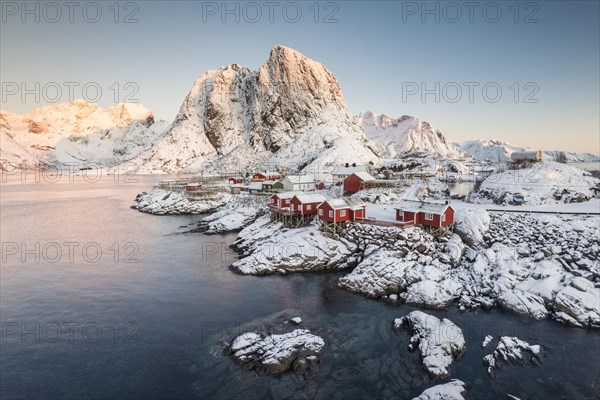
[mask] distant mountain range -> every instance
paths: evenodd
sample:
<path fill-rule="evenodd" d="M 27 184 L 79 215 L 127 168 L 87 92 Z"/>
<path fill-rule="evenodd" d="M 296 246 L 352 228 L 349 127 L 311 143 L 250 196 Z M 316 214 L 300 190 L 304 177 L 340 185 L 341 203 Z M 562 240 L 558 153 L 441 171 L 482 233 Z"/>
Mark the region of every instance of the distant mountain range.
<path fill-rule="evenodd" d="M 395 119 L 368 111 L 353 117 L 347 108 L 338 80 L 327 68 L 292 49 L 276 45 L 262 66 L 255 72 L 236 63 L 203 73 L 196 81 L 184 101 L 174 122 L 154 121 L 153 113 L 140 104 L 121 103 L 106 110 L 82 100 L 39 108 L 25 115 L 0 112 L 0 160 L 29 165 L 39 161 L 50 164 L 69 164 L 85 167 L 108 167 L 128 162 L 137 166 L 140 173 L 196 172 L 210 167 L 224 170 L 237 170 L 248 167 L 264 168 L 276 165 L 297 169 L 321 168 L 329 164 L 378 162 L 404 158 L 476 159 L 490 161 L 503 161 L 510 157 L 510 153 L 527 149 L 494 140 L 475 140 L 458 144 L 450 141 L 430 124 L 415 117 L 405 116 Z M 566 153 L 569 161 L 594 161 L 599 159 L 591 154 Z M 547 157 L 554 158 L 559 152 L 546 152 Z"/>
<path fill-rule="evenodd" d="M 512 153 L 516 151 L 524 151 L 539 150 L 528 147 L 517 146 L 498 140 L 472 140 L 459 143 L 460 147 L 474 158 L 481 161 L 498 162 L 503 162 L 510 159 Z M 551 151 L 544 151 L 545 158 L 555 161 L 559 154 L 564 153 L 568 162 L 596 162 L 600 161 L 600 157 L 589 153 L 584 153 L 564 152 L 557 150 Z"/>

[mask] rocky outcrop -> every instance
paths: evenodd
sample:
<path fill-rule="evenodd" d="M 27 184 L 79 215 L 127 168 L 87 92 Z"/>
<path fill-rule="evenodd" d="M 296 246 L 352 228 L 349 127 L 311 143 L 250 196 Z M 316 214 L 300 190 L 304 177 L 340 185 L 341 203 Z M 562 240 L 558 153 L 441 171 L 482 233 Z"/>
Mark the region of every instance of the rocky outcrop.
<path fill-rule="evenodd" d="M 278 222 L 272 222 L 268 216 L 262 216 L 241 231 L 233 245 L 234 249 L 241 253 L 242 258 L 230 267 L 235 271 L 242 274 L 257 275 L 328 270 L 338 269 L 347 266 L 356 250 L 355 245 L 343 239 L 337 240 L 323 234 L 320 230 L 318 224 L 314 223 L 308 226 L 294 229 L 286 229 Z"/>
<path fill-rule="evenodd" d="M 449 376 L 449 372 L 450 367 L 454 361 L 460 359 L 466 350 L 466 345 L 461 329 L 447 319 L 441 320 L 435 317 L 419 311 L 414 311 L 404 317 L 394 320 L 394 326 L 395 330 L 406 329 L 411 336 L 410 339 L 409 350 L 413 351 L 418 350 L 423 368 L 427 371 L 432 378 L 443 378 Z"/>
<path fill-rule="evenodd" d="M 600 289 L 595 287 L 593 283 L 580 277 L 576 277 L 571 280 L 570 284 L 559 292 L 556 296 L 553 309 L 555 313 L 555 318 L 560 321 L 569 324 L 583 327 L 600 328 Z"/>
<path fill-rule="evenodd" d="M 542 320 L 546 318 L 548 314 L 543 299 L 535 294 L 523 292 L 519 290 L 509 291 L 511 290 L 504 290 L 497 299 L 497 304 L 503 308 L 516 312 L 518 314 L 530 317 L 536 320 Z"/>
<path fill-rule="evenodd" d="M 444 384 L 437 385 L 427 389 L 419 396 L 412 400 L 465 400 L 466 390 L 466 386 L 464 382 L 458 379 L 454 379 L 449 382 Z"/>
<path fill-rule="evenodd" d="M 159 215 L 196 214 L 201 214 L 213 212 L 225 205 L 231 196 L 225 193 L 217 193 L 213 196 L 202 200 L 189 200 L 184 191 L 178 190 L 167 190 L 159 188 L 155 188 L 150 191 L 138 194 L 132 207 L 137 210 L 146 213 Z"/>
<path fill-rule="evenodd" d="M 542 346 L 538 345 L 532 345 L 515 337 L 502 336 L 500 339 L 496 348 L 493 353 L 484 357 L 484 363 L 487 367 L 488 374 L 492 377 L 496 377 L 499 370 L 505 365 L 513 364 L 518 366 L 533 365 L 537 365 L 541 364 L 544 354 Z"/>
<path fill-rule="evenodd" d="M 312 334 L 306 329 L 296 329 L 291 332 L 282 334 L 274 334 L 265 336 L 261 334 L 250 332 L 241 335 L 234 339 L 230 346 L 226 348 L 225 352 L 230 355 L 245 369 L 255 369 L 260 373 L 273 375 L 282 373 L 290 370 L 297 374 L 304 374 L 319 364 L 318 356 L 324 346 L 324 340 L 320 337 Z"/>

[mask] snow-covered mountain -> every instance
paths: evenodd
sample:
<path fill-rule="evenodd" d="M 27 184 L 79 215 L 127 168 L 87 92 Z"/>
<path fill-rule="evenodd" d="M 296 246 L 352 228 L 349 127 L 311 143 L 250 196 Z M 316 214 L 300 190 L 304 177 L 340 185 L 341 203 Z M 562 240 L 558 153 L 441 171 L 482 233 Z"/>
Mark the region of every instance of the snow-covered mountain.
<path fill-rule="evenodd" d="M 516 146 L 500 140 L 485 140 L 471 140 L 459 143 L 460 147 L 477 160 L 493 162 L 503 162 L 510 159 L 512 153 L 516 151 L 527 151 L 538 150 L 528 147 Z M 595 162 L 600 161 L 600 157 L 594 155 L 589 153 L 582 153 L 564 152 L 568 162 Z M 552 150 L 554 151 L 544 151 L 544 156 L 549 160 L 555 160 L 562 151 Z"/>
<path fill-rule="evenodd" d="M 367 137 L 373 144 L 379 154 L 382 158 L 389 159 L 404 157 L 415 157 L 423 156 L 445 158 L 464 158 L 468 155 L 456 144 L 447 140 L 441 131 L 434 129 L 432 125 L 415 117 L 405 115 L 397 119 L 367 111 L 355 117 L 355 121 L 364 131 Z"/>
<path fill-rule="evenodd" d="M 0 113 L 2 146 L 1 159 L 14 163 L 33 163 L 37 160 L 47 164 L 62 164 L 69 163 L 86 167 L 115 165 L 131 159 L 152 146 L 160 136 L 164 135 L 168 124 L 163 121 L 155 123 L 153 113 L 140 104 L 120 103 L 108 109 L 104 109 L 95 104 L 80 99 L 72 102 L 39 108 L 25 115 L 21 115 L 5 112 Z"/>
<path fill-rule="evenodd" d="M 290 165 L 291 169 L 306 169 L 315 165 L 323 166 L 328 163 L 353 162 L 364 163 L 378 159 L 359 126 L 355 124 L 347 108 L 338 82 L 334 75 L 322 65 L 287 47 L 277 46 L 271 50 L 268 60 L 256 71 L 234 64 L 206 72 L 198 78 L 183 103 L 176 119 L 165 137 L 153 148 L 136 159 L 142 169 L 147 172 L 188 170 L 192 171 L 201 170 L 209 163 L 226 170 L 233 170 L 247 166 L 265 164 Z"/>

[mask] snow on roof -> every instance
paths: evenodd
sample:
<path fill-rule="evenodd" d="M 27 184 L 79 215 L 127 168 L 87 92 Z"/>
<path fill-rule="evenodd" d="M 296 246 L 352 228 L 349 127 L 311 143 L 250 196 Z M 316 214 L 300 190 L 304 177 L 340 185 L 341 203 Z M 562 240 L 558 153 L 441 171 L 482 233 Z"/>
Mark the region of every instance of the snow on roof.
<path fill-rule="evenodd" d="M 317 193 L 314 193 L 310 194 L 298 194 L 293 197 L 295 197 L 302 203 L 321 203 L 327 200 L 327 198 L 321 194 Z"/>
<path fill-rule="evenodd" d="M 363 181 L 371 181 L 376 180 L 373 176 L 368 173 L 363 171 L 364 172 L 355 172 L 354 175 L 355 175 L 361 179 Z"/>
<path fill-rule="evenodd" d="M 302 194 L 304 192 L 294 191 L 290 191 L 288 192 L 284 192 L 275 194 L 272 196 L 276 196 L 281 199 L 290 199 L 294 197 L 294 196 L 298 194 Z"/>
<path fill-rule="evenodd" d="M 289 175 L 284 178 L 288 180 L 292 183 L 311 183 L 315 182 L 315 180 L 312 176 L 308 175 Z"/>
<path fill-rule="evenodd" d="M 270 180 L 262 182 L 263 185 L 272 185 L 278 181 L 273 180 Z"/>
<path fill-rule="evenodd" d="M 425 212 L 434 214 L 439 215 L 443 214 L 450 205 L 446 204 L 432 203 L 418 202 L 410 203 L 406 202 L 401 204 L 395 208 L 403 211 L 416 212 Z"/>
<path fill-rule="evenodd" d="M 249 185 L 248 186 L 249 189 L 254 190 L 254 189 L 261 190 L 262 188 L 262 183 L 260 182 L 256 182 L 258 183 L 253 183 Z"/>
<path fill-rule="evenodd" d="M 360 172 L 366 172 L 366 166 L 364 165 L 350 166 L 346 167 L 339 165 L 341 166 L 334 167 L 332 171 L 333 175 L 352 175 L 353 173 Z"/>
<path fill-rule="evenodd" d="M 361 200 L 357 198 L 340 198 L 338 199 L 328 200 L 326 201 L 332 209 L 337 209 L 349 208 L 353 210 L 364 208 L 366 204 Z"/>

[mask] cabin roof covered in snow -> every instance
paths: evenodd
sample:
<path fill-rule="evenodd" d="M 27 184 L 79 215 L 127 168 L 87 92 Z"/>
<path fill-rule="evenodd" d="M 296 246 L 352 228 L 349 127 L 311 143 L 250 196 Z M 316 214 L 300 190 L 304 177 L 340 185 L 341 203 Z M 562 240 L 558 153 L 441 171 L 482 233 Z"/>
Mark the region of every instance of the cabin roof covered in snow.
<path fill-rule="evenodd" d="M 395 208 L 398 210 L 412 212 L 424 212 L 439 215 L 443 214 L 450 205 L 446 204 L 433 203 L 419 202 L 410 203 L 402 203 Z"/>
<path fill-rule="evenodd" d="M 340 198 L 338 199 L 328 200 L 326 201 L 332 209 L 340 209 L 349 208 L 353 210 L 364 208 L 366 205 L 362 200 L 355 198 Z"/>
<path fill-rule="evenodd" d="M 277 193 L 272 196 L 276 196 L 281 199 L 290 199 L 294 197 L 296 195 L 301 194 L 304 192 L 294 191 L 288 191 L 290 192 L 287 192 Z"/>
<path fill-rule="evenodd" d="M 363 181 L 372 181 L 376 180 L 373 176 L 368 173 L 363 171 L 364 172 L 356 172 L 352 175 L 355 175 L 361 179 Z"/>
<path fill-rule="evenodd" d="M 283 179 L 287 179 L 290 182 L 295 184 L 298 183 L 298 184 L 303 183 L 314 183 L 315 179 L 310 175 L 288 175 Z"/>
<path fill-rule="evenodd" d="M 262 182 L 258 182 L 256 183 L 252 183 L 248 185 L 248 188 L 251 190 L 261 190 L 262 188 Z"/>
<path fill-rule="evenodd" d="M 327 198 L 321 194 L 317 193 L 313 193 L 309 194 L 298 194 L 293 197 L 295 197 L 302 203 L 321 203 L 327 200 Z"/>
<path fill-rule="evenodd" d="M 334 175 L 345 175 L 349 176 L 353 174 L 354 173 L 361 172 L 365 172 L 366 170 L 366 166 L 364 165 L 350 166 L 347 167 L 339 165 L 341 166 L 334 167 L 332 171 L 333 176 Z"/>

